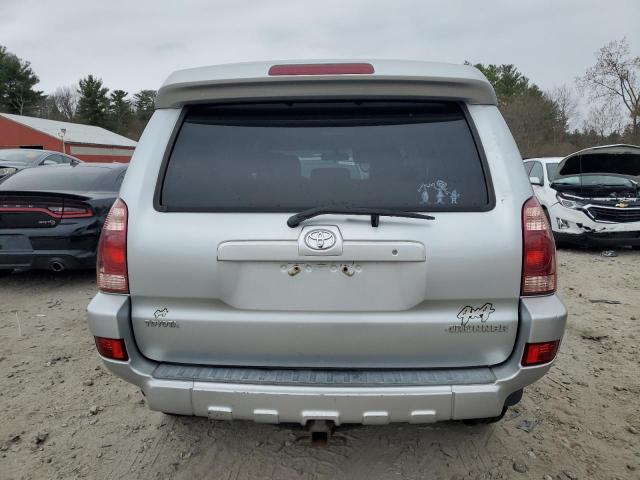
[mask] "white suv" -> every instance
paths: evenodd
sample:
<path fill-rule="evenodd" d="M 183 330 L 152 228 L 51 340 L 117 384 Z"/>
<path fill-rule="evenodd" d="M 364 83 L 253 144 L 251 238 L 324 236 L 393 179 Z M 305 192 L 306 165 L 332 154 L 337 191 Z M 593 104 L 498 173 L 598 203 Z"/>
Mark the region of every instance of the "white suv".
<path fill-rule="evenodd" d="M 640 147 L 629 145 L 610 145 L 589 148 L 574 153 L 564 158 L 555 157 L 527 159 L 524 163 L 535 193 L 549 219 L 556 241 L 561 244 L 588 246 L 617 246 L 628 245 L 640 249 Z"/>
<path fill-rule="evenodd" d="M 197 68 L 173 73 L 158 92 L 156 110 L 137 147 L 117 201 L 105 225 L 99 249 L 98 292 L 87 309 L 90 328 L 103 361 L 113 373 L 142 388 L 151 409 L 220 420 L 245 419 L 268 423 L 293 422 L 316 426 L 347 423 L 430 422 L 453 419 L 496 419 L 521 398 L 523 388 L 541 378 L 550 367 L 563 335 L 567 312 L 556 294 L 555 248 L 549 225 L 529 183 L 517 147 L 497 108 L 493 88 L 477 69 L 467 66 L 414 62 L 380 61 L 348 63 L 254 63 Z"/>
<path fill-rule="evenodd" d="M 557 191 L 551 187 L 551 185 L 556 174 L 558 166 L 563 157 L 539 157 L 535 158 L 527 158 L 524 162 L 526 172 L 529 177 L 534 192 L 550 221 L 551 221 L 548 213 L 551 206 L 558 203 L 557 196 Z M 553 230 L 555 234 L 556 229 L 552 223 Z"/>

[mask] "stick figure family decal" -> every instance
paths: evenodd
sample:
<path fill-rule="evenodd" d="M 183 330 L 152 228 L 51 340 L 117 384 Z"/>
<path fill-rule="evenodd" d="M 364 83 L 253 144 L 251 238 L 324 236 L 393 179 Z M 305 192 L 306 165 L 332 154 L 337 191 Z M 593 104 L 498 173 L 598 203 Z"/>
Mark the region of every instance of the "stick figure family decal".
<path fill-rule="evenodd" d="M 423 183 L 418 186 L 418 192 L 420 195 L 420 203 L 424 205 L 432 203 L 436 204 L 444 204 L 448 203 L 453 205 L 457 204 L 461 195 L 455 188 L 453 191 L 449 191 L 447 182 L 443 180 L 439 180 L 429 183 Z M 430 201 L 432 200 L 431 194 L 434 194 L 434 202 Z"/>

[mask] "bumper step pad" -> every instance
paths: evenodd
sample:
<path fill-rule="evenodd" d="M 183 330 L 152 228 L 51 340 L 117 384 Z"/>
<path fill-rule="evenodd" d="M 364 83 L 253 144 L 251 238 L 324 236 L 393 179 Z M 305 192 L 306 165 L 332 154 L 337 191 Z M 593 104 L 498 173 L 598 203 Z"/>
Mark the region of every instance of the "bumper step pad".
<path fill-rule="evenodd" d="M 328 386 L 368 387 L 373 386 L 419 386 L 485 384 L 495 382 L 496 378 L 491 369 L 487 367 L 452 369 L 418 369 L 396 370 L 344 370 L 290 369 L 190 366 L 162 363 L 152 373 L 154 379 L 186 381 L 263 385 Z"/>

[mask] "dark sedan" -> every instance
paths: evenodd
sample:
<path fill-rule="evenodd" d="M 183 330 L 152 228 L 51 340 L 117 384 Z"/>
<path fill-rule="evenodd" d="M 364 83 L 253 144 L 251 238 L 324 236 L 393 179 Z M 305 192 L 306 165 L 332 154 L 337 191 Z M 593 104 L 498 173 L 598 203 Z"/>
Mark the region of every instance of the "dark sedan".
<path fill-rule="evenodd" d="M 102 227 L 109 209 L 117 197 L 127 166 L 123 164 L 83 164 L 67 166 L 48 166 L 26 169 L 0 181 L 0 274 L 6 274 L 15 269 L 50 269 L 56 271 L 67 269 L 95 268 L 97 244 Z"/>
<path fill-rule="evenodd" d="M 33 167 L 47 165 L 70 165 L 82 163 L 82 161 L 74 157 L 55 151 L 35 149 L 0 149 L 0 179 L 23 169 Z"/>

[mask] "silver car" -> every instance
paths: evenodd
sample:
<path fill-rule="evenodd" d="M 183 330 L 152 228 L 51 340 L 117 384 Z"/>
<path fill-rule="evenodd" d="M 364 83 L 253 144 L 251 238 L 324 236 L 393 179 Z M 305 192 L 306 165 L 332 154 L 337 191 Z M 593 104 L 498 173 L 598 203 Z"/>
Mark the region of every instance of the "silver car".
<path fill-rule="evenodd" d="M 99 291 L 88 307 L 89 326 L 104 364 L 116 375 L 140 387 L 151 410 L 223 420 L 242 419 L 268 423 L 293 422 L 308 425 L 423 423 L 454 419 L 493 421 L 521 399 L 523 388 L 541 378 L 551 367 L 564 331 L 567 311 L 556 293 L 555 249 L 549 223 L 535 198 L 516 145 L 497 107 L 493 89 L 481 72 L 470 66 L 398 61 L 346 63 L 249 63 L 182 70 L 170 75 L 158 93 L 157 108 L 142 137 L 102 233 L 97 270 Z"/>
<path fill-rule="evenodd" d="M 60 152 L 40 149 L 0 149 L 0 180 L 21 170 L 28 168 L 46 165 L 77 165 L 84 162 L 76 158 Z"/>

